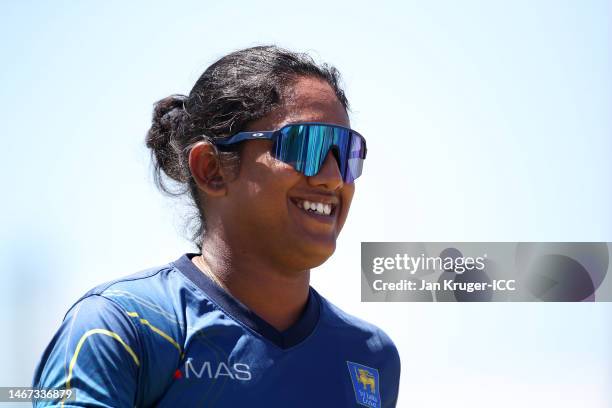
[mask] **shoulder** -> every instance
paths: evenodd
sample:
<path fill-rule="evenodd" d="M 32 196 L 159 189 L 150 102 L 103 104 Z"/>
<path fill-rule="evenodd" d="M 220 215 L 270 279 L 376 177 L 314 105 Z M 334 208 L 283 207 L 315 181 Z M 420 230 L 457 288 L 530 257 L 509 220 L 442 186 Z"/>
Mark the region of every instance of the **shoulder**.
<path fill-rule="evenodd" d="M 48 355 L 43 356 L 41 366 L 48 365 L 47 371 L 52 369 L 63 373 L 63 358 L 53 358 L 53 352 L 60 357 L 62 349 L 79 351 L 79 344 L 92 346 L 81 350 L 78 364 L 83 363 L 82 367 L 97 367 L 88 362 L 95 361 L 98 367 L 102 367 L 99 371 L 114 375 L 113 367 L 126 360 L 126 352 L 137 367 L 140 380 L 138 394 L 142 401 L 150 403 L 159 397 L 158 393 L 164 390 L 172 379 L 172 374 L 184 353 L 189 308 L 194 304 L 192 284 L 184 278 L 172 262 L 164 265 L 152 267 L 133 274 L 98 285 L 84 294 L 68 311 L 56 337 L 67 339 L 63 341 L 53 341 Z M 99 343 L 98 337 L 107 342 L 104 354 L 91 347 Z"/>
<path fill-rule="evenodd" d="M 185 285 L 185 281 L 179 276 L 172 263 L 153 267 L 117 279 L 100 284 L 91 289 L 81 296 L 67 311 L 64 320 L 76 320 L 83 324 L 89 324 L 91 319 L 95 318 L 110 326 L 124 320 L 134 327 L 137 335 L 144 337 L 155 337 L 150 335 L 151 329 L 159 329 L 165 332 L 171 332 L 174 338 L 181 335 L 182 321 L 181 292 L 180 287 Z M 111 317 L 105 318 L 109 310 L 113 312 Z M 83 315 L 83 310 L 87 311 L 87 319 Z"/>
<path fill-rule="evenodd" d="M 334 337 L 348 339 L 352 342 L 363 343 L 371 353 L 382 353 L 392 357 L 399 362 L 399 355 L 395 344 L 385 331 L 373 324 L 350 314 L 344 311 L 319 294 L 317 294 L 321 303 L 321 323 L 324 329 L 333 333 Z"/>
<path fill-rule="evenodd" d="M 172 263 L 160 266 L 152 267 L 123 277 L 102 283 L 94 287 L 81 296 L 75 303 L 76 304 L 92 296 L 100 296 L 108 299 L 121 306 L 128 306 L 132 303 L 136 302 L 140 296 L 150 299 L 160 296 L 164 290 L 164 283 L 171 278 Z M 126 299 L 132 299 L 132 301 L 126 301 Z"/>
<path fill-rule="evenodd" d="M 149 360 L 155 360 L 154 356 L 159 355 L 170 357 L 174 360 L 182 355 L 188 328 L 187 324 L 190 308 L 199 300 L 193 297 L 194 290 L 192 283 L 182 275 L 172 261 L 170 263 L 153 267 L 98 285 L 87 292 L 71 306 L 64 318 L 64 322 L 74 321 L 76 325 L 90 327 L 94 321 L 98 326 L 112 328 L 118 326 L 130 327 L 139 347 Z"/>
<path fill-rule="evenodd" d="M 149 268 L 99 285 L 86 292 L 72 307 L 68 312 L 67 316 L 83 302 L 89 302 L 95 298 L 102 298 L 120 310 L 125 317 L 132 322 L 144 337 L 151 337 L 155 340 L 168 343 L 167 339 L 171 338 L 170 345 L 181 351 L 178 346 L 185 334 L 185 315 L 187 307 L 192 301 L 190 295 L 193 291 L 192 284 L 189 280 L 185 279 L 172 262 L 166 264 Z M 165 334 L 161 336 L 154 335 L 161 332 Z"/>
<path fill-rule="evenodd" d="M 176 317 L 176 310 L 181 308 L 182 302 L 181 300 L 190 289 L 190 282 L 183 278 L 172 262 L 167 264 L 151 267 L 129 275 L 97 285 L 81 296 L 68 311 L 67 315 L 78 305 L 87 299 L 98 297 L 104 298 L 133 317 L 137 314 L 141 316 L 171 316 Z"/>
<path fill-rule="evenodd" d="M 399 391 L 399 385 L 401 370 L 401 360 L 397 349 L 394 343 L 385 331 L 373 324 L 349 314 L 339 308 L 320 295 L 319 296 L 321 304 L 321 316 L 319 329 L 322 330 L 327 344 L 334 344 L 337 354 L 344 356 L 349 367 L 359 367 L 368 371 L 376 378 L 376 383 L 380 382 L 380 388 L 385 395 L 386 402 L 384 407 L 395 407 Z"/>
<path fill-rule="evenodd" d="M 67 312 L 60 327 L 44 352 L 35 373 L 34 383 L 51 387 L 71 384 L 82 392 L 83 402 L 98 401 L 100 384 L 108 383 L 119 384 L 121 401 L 117 406 L 132 406 L 135 400 L 148 404 L 160 396 L 156 392 L 164 390 L 171 379 L 171 375 L 182 355 L 185 329 L 184 307 L 181 307 L 181 298 L 187 284 L 171 264 L 150 268 L 134 274 L 99 285 L 85 293 Z"/>

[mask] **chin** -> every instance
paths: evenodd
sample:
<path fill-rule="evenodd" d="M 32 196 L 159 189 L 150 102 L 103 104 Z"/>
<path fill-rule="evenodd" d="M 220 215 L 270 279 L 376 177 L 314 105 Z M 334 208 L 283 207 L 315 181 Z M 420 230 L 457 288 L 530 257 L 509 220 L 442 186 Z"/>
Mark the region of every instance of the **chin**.
<path fill-rule="evenodd" d="M 304 245 L 300 250 L 304 264 L 304 269 L 310 269 L 315 268 L 323 264 L 326 260 L 332 256 L 335 251 L 336 245 L 335 239 L 334 241 L 325 243 L 318 242 L 310 245 Z"/>

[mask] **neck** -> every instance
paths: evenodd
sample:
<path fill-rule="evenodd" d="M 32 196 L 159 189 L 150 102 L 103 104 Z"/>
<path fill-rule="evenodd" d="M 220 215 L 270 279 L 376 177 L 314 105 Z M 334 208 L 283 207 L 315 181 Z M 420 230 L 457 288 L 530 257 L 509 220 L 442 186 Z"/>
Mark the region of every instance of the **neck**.
<path fill-rule="evenodd" d="M 202 262 L 193 262 L 202 270 L 208 266 L 221 285 L 234 297 L 267 322 L 280 331 L 287 329 L 298 320 L 308 299 L 310 270 L 296 271 L 283 270 L 257 251 L 250 251 L 243 246 L 231 246 L 220 234 L 210 231 L 205 237 L 202 247 Z"/>

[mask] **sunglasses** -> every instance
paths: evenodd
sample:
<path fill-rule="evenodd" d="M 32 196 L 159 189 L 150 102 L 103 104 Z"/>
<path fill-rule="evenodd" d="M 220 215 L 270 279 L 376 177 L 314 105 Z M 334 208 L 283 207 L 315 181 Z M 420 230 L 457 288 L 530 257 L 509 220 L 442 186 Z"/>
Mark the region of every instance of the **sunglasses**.
<path fill-rule="evenodd" d="M 331 149 L 337 161 L 342 178 L 345 183 L 351 183 L 362 174 L 363 161 L 366 157 L 367 151 L 365 138 L 356 131 L 342 126 L 313 122 L 303 123 L 289 124 L 277 130 L 269 131 L 240 132 L 226 139 L 216 140 L 215 144 L 219 146 L 226 146 L 247 140 L 262 139 L 273 140 L 272 150 L 275 158 L 288 164 L 306 176 L 315 176 L 319 171 Z"/>

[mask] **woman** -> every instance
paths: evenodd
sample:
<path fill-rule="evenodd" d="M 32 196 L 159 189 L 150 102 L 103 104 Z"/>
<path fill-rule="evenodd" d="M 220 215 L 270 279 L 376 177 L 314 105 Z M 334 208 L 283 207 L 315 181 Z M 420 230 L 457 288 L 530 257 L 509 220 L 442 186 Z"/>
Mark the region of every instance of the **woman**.
<path fill-rule="evenodd" d="M 221 58 L 203 73 L 188 96 L 173 95 L 157 103 L 146 142 L 152 152 L 158 184 L 164 192 L 188 194 L 198 212 L 194 241 L 200 253 L 184 255 L 174 262 L 102 285 L 88 292 L 69 310 L 59 330 L 44 353 L 34 379 L 35 386 L 76 390 L 76 400 L 54 401 L 54 405 L 116 407 L 150 406 L 263 407 L 394 407 L 397 399 L 400 363 L 396 347 L 384 332 L 339 310 L 309 286 L 310 269 L 323 263 L 335 250 L 336 239 L 346 219 L 366 151 L 365 139 L 349 127 L 348 104 L 334 68 L 316 64 L 310 57 L 271 46 L 243 49 Z"/>

